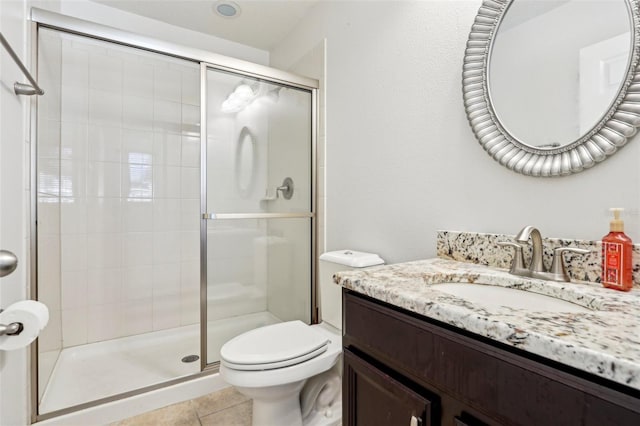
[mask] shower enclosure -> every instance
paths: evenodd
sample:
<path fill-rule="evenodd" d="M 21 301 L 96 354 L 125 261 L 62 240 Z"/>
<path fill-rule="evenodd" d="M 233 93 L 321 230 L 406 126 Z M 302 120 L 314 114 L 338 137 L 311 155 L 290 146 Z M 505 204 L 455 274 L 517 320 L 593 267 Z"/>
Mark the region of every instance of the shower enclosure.
<path fill-rule="evenodd" d="M 51 318 L 34 351 L 37 381 L 34 403 L 40 420 L 217 371 L 220 346 L 227 340 L 250 329 L 277 322 L 298 319 L 310 324 L 315 318 L 315 202 L 315 109 L 317 83 L 310 79 L 204 52 L 159 42 L 44 11 L 33 10 L 34 36 L 37 46 L 37 73 L 46 95 L 37 100 L 35 134 L 32 159 L 35 297 L 49 306 Z"/>

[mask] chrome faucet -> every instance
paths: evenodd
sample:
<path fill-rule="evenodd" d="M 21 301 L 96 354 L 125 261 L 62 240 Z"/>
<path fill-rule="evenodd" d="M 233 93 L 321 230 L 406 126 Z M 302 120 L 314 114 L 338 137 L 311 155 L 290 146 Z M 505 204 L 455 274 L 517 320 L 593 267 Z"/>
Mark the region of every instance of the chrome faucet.
<path fill-rule="evenodd" d="M 532 242 L 532 257 L 529 266 L 529 271 L 531 272 L 531 276 L 538 273 L 545 272 L 542 259 L 543 249 L 542 237 L 540 231 L 536 228 L 532 226 L 525 226 L 515 237 L 515 239 L 518 243 L 527 244 L 530 238 Z"/>
<path fill-rule="evenodd" d="M 545 270 L 542 259 L 543 255 L 543 246 L 541 233 L 538 229 L 532 226 L 525 226 L 515 237 L 515 243 L 509 242 L 498 242 L 497 245 L 513 247 L 515 251 L 510 273 L 516 275 L 549 280 L 570 282 L 570 278 L 566 270 L 563 254 L 565 252 L 571 252 L 579 254 L 586 254 L 590 252 L 589 250 L 571 247 L 558 247 L 553 250 L 553 259 L 550 272 Z M 530 239 L 532 243 L 532 256 L 528 267 L 524 267 L 523 252 L 523 247 L 528 243 Z"/>

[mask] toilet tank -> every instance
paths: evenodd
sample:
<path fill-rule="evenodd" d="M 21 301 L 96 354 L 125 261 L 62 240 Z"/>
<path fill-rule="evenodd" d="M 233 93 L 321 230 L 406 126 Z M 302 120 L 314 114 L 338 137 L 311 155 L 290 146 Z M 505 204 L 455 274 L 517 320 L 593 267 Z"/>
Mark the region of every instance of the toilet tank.
<path fill-rule="evenodd" d="M 320 318 L 334 327 L 340 330 L 342 329 L 342 288 L 334 283 L 333 279 L 333 275 L 338 272 L 348 270 L 355 270 L 384 264 L 384 260 L 380 258 L 377 254 L 347 250 L 340 250 L 325 253 L 320 256 L 319 260 L 318 292 L 320 312 Z"/>

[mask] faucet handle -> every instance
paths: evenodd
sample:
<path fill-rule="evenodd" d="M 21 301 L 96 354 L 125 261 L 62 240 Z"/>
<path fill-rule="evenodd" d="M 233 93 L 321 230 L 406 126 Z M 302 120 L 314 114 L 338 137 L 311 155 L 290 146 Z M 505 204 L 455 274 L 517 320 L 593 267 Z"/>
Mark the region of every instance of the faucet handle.
<path fill-rule="evenodd" d="M 523 250 L 523 245 L 519 243 L 511 242 L 506 242 L 498 241 L 496 244 L 500 246 L 509 247 L 514 247 L 514 257 L 510 269 L 510 273 L 515 273 L 516 271 L 520 271 L 524 269 Z"/>
<path fill-rule="evenodd" d="M 558 247 L 553 250 L 553 259 L 550 271 L 550 274 L 553 274 L 553 280 L 570 282 L 570 278 L 566 270 L 563 254 L 565 252 L 570 252 L 578 254 L 587 254 L 591 252 L 590 250 L 571 247 Z"/>

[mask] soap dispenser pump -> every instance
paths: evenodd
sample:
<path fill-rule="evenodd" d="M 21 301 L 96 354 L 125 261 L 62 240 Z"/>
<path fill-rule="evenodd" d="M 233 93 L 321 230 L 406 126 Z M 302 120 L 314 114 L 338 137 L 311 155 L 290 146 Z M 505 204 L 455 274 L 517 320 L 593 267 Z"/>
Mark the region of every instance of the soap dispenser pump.
<path fill-rule="evenodd" d="M 614 216 L 610 223 L 610 231 L 602 240 L 602 271 L 601 282 L 604 287 L 618 290 L 627 291 L 631 290 L 633 285 L 632 268 L 632 252 L 633 250 L 632 241 L 624 232 L 624 223 L 620 218 L 620 213 L 624 210 L 621 208 L 611 208 Z"/>

